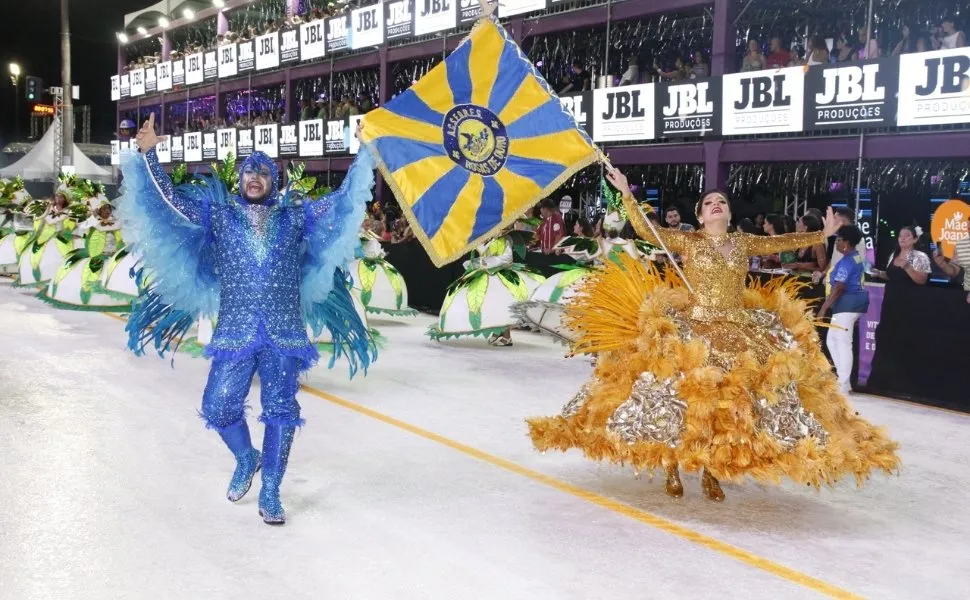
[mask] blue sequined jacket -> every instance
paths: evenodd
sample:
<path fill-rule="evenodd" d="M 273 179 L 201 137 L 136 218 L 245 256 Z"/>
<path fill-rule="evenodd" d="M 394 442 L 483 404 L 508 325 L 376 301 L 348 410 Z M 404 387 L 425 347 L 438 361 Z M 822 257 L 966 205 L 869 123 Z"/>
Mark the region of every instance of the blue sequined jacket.
<path fill-rule="evenodd" d="M 237 196 L 229 196 L 221 182 L 210 180 L 204 185 L 184 185 L 174 189 L 153 151 L 128 157 L 123 167 L 126 188 L 120 208 L 126 234 L 153 275 L 151 286 L 166 302 L 195 315 L 217 315 L 216 330 L 205 354 L 218 358 L 231 359 L 245 357 L 268 345 L 286 355 L 298 357 L 307 367 L 319 358 L 307 335 L 307 325 L 320 330 L 323 325 L 361 327 L 353 309 L 343 268 L 354 256 L 365 207 L 373 180 L 373 166 L 368 152 L 362 151 L 339 191 L 313 202 L 291 194 L 276 194 L 266 205 L 253 205 Z"/>

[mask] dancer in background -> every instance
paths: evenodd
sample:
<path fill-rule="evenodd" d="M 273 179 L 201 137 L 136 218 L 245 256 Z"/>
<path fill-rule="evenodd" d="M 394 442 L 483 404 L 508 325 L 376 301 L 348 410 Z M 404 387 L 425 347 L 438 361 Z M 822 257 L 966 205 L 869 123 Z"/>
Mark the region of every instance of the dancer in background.
<path fill-rule="evenodd" d="M 474 336 L 486 337 L 490 346 L 509 347 L 513 345 L 511 327 L 518 322 L 512 311 L 514 306 L 529 299 L 532 294 L 545 280 L 543 276 L 532 271 L 526 265 L 515 263 L 515 255 L 524 256 L 525 243 L 534 236 L 531 232 L 508 229 L 493 240 L 481 245 L 463 265 L 466 270 L 463 276 L 450 285 L 440 312 L 437 324 L 430 327 L 427 333 L 431 339 L 437 341 L 454 338 Z"/>
<path fill-rule="evenodd" d="M 638 235 L 681 255 L 692 292 L 670 270 L 664 274 L 626 256 L 589 277 L 589 282 L 567 307 L 567 323 L 580 333 L 572 351 L 599 355 L 593 377 L 556 417 L 529 419 L 532 440 L 538 450 L 580 448 L 588 458 L 633 466 L 636 471 L 662 469 L 666 475 L 666 492 L 675 498 L 684 494 L 679 471 L 702 472 L 702 491 L 713 501 L 725 499 L 719 481 L 740 481 L 748 477 L 767 483 L 777 483 L 784 477 L 817 487 L 850 476 L 861 482 L 874 470 L 892 471 L 899 465 L 894 441 L 855 414 L 844 398 L 822 352 L 805 302 L 793 299 L 784 280 L 745 289 L 749 258 L 822 243 L 835 229 L 835 220 L 830 210 L 823 231 L 767 237 L 728 232 L 731 210 L 726 195 L 716 191 L 703 194 L 694 209 L 702 228 L 697 233 L 661 229 L 659 241 L 634 201 L 626 178 L 616 170 L 609 177 L 620 193 Z"/>
<path fill-rule="evenodd" d="M 296 397 L 299 375 L 318 360 L 318 352 L 307 337 L 307 325 L 328 327 L 334 336 L 335 358 L 344 352 L 351 359 L 351 376 L 360 364 L 366 369 L 373 357 L 366 330 L 353 308 L 345 267 L 354 257 L 366 202 L 370 199 L 374 178 L 371 154 L 363 148 L 338 191 L 312 202 L 291 191 L 279 195 L 276 163 L 263 153 L 257 151 L 241 165 L 239 195 L 230 195 L 224 183 L 211 177 L 202 184 L 173 187 L 162 169 L 154 149 L 158 142 L 153 113 L 135 137 L 140 153 L 127 156 L 123 164 L 125 183 L 118 211 L 126 238 L 153 276 L 128 322 L 129 346 L 139 354 L 151 343 L 161 353 L 173 347 L 199 314 L 218 318 L 213 338 L 205 352 L 213 359 L 200 413 L 208 427 L 216 430 L 237 460 L 227 494 L 229 501 L 238 501 L 248 492 L 256 471 L 263 469 L 258 512 L 267 524 L 282 524 L 286 520 L 279 493 L 296 427 L 303 423 Z M 253 447 L 245 415 L 245 403 L 255 373 L 261 380 L 262 421 L 265 426 L 262 454 Z"/>

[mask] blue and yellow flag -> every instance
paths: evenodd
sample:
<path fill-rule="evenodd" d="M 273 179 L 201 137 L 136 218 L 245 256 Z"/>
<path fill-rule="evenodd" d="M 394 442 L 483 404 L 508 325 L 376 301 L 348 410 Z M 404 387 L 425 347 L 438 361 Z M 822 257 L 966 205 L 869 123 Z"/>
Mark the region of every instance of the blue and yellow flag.
<path fill-rule="evenodd" d="M 445 60 L 405 92 L 363 118 L 362 138 L 374 155 L 386 181 L 393 190 L 413 230 L 437 267 L 455 260 L 499 232 L 565 182 L 576 171 L 598 160 L 598 151 L 586 134 L 578 129 L 572 116 L 564 111 L 559 100 L 504 29 L 488 18 L 478 23 L 466 40 Z"/>

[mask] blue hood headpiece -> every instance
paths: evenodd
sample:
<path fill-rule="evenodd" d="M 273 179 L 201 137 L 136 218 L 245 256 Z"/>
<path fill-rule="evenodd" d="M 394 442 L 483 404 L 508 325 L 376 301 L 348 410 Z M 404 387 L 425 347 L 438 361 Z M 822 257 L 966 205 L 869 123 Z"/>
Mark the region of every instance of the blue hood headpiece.
<path fill-rule="evenodd" d="M 248 157 L 242 163 L 239 170 L 239 180 L 240 186 L 242 186 L 243 174 L 248 167 L 258 172 L 261 168 L 266 167 L 270 170 L 271 176 L 271 186 L 270 193 L 268 197 L 275 200 L 279 192 L 279 171 L 274 161 L 265 153 L 261 151 L 255 151 Z"/>

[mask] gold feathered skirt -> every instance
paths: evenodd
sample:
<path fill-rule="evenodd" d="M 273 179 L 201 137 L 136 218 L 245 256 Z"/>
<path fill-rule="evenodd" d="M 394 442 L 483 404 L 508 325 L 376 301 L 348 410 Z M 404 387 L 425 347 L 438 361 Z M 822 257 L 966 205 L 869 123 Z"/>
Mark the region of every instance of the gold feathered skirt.
<path fill-rule="evenodd" d="M 566 321 L 580 335 L 573 352 L 596 354 L 597 364 L 592 378 L 557 416 L 528 420 L 533 445 L 541 451 L 580 448 L 587 458 L 632 466 L 636 472 L 678 466 L 689 473 L 705 468 L 718 480 L 739 482 L 748 476 L 761 482 L 778 483 L 784 478 L 818 487 L 851 475 L 861 485 L 875 469 L 891 473 L 898 467 L 897 446 L 884 432 L 865 421 L 849 406 L 824 355 L 806 302 L 795 299 L 798 283 L 776 279 L 763 285 L 755 282 L 745 291 L 744 308 L 751 318 L 748 324 L 692 321 L 689 294 L 676 276 L 661 274 L 654 268 L 624 256 L 619 264 L 608 263 L 605 269 L 591 276 L 567 307 Z"/>

